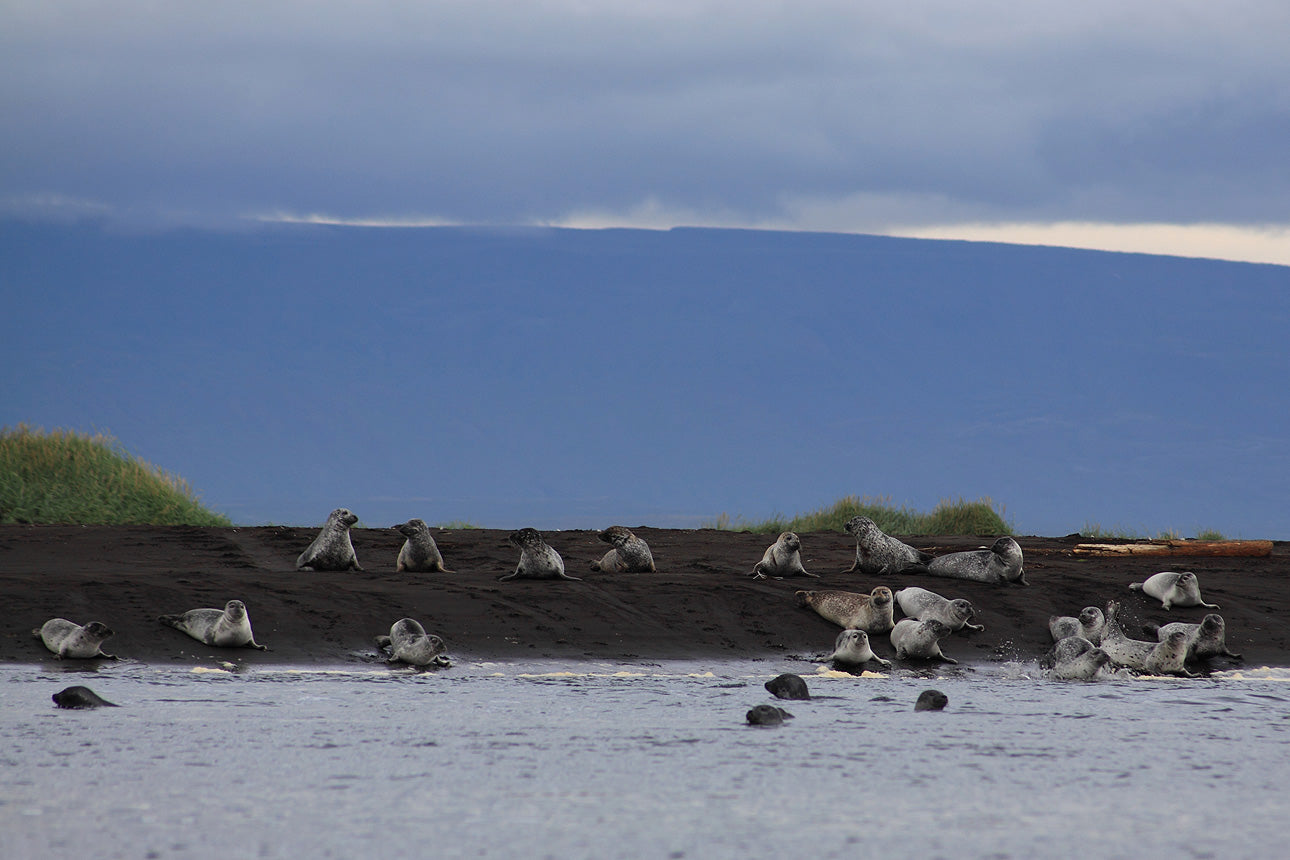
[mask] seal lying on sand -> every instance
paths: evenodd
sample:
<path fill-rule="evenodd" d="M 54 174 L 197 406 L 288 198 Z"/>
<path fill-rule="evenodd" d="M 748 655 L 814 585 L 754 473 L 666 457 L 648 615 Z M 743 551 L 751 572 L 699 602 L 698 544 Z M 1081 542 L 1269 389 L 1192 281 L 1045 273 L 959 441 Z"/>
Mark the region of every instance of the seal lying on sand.
<path fill-rule="evenodd" d="M 58 708 L 75 709 L 83 709 L 99 707 L 117 707 L 119 706 L 102 698 L 86 686 L 71 686 L 52 695 L 52 699 Z"/>
<path fill-rule="evenodd" d="M 934 558 L 929 554 L 916 549 L 882 532 L 870 518 L 856 515 L 845 524 L 844 530 L 854 536 L 857 544 L 855 562 L 846 572 L 858 572 L 868 574 L 887 574 L 899 572 L 910 565 L 926 564 Z"/>
<path fill-rule="evenodd" d="M 1123 631 L 1118 619 L 1119 605 L 1117 601 L 1109 601 L 1105 615 L 1106 620 L 1102 635 L 1101 648 L 1117 666 L 1152 674 L 1172 674 L 1195 677 L 1184 668 L 1187 653 L 1187 634 L 1180 630 L 1172 631 L 1164 641 L 1152 642 L 1131 639 Z"/>
<path fill-rule="evenodd" d="M 965 599 L 948 599 L 932 591 L 918 587 L 907 587 L 895 593 L 895 600 L 907 617 L 917 620 L 936 619 L 947 625 L 953 632 L 965 628 L 975 631 L 984 631 L 984 626 L 969 623 L 969 619 L 975 616 L 975 611 L 970 602 Z"/>
<path fill-rule="evenodd" d="M 389 635 L 375 637 L 378 648 L 390 651 L 389 663 L 402 662 L 417 666 L 431 665 L 446 666 L 452 665 L 443 654 L 446 647 L 442 639 L 435 635 L 427 634 L 422 625 L 414 619 L 404 618 L 392 624 Z"/>
<path fill-rule="evenodd" d="M 159 616 L 158 621 L 183 632 L 206 645 L 229 648 L 247 646 L 260 650 L 268 651 L 267 647 L 255 643 L 246 607 L 241 600 L 230 600 L 224 609 L 208 608 L 193 609 L 184 613 Z"/>
<path fill-rule="evenodd" d="M 794 592 L 798 606 L 812 609 L 825 619 L 847 629 L 859 629 L 871 634 L 887 633 L 894 627 L 893 602 L 892 592 L 885 586 L 876 586 L 869 595 L 853 592 L 836 590 L 804 591 Z"/>
<path fill-rule="evenodd" d="M 592 562 L 591 570 L 610 572 L 656 572 L 656 567 L 647 543 L 623 526 L 610 526 L 598 534 L 599 539 L 614 546 L 597 562 Z"/>
<path fill-rule="evenodd" d="M 1049 616 L 1049 630 L 1055 642 L 1073 636 L 1082 637 L 1097 646 L 1100 642 L 1103 628 L 1105 621 L 1102 611 L 1097 607 L 1091 606 L 1083 609 L 1078 617 L 1064 616 Z"/>
<path fill-rule="evenodd" d="M 1172 606 L 1220 608 L 1217 604 L 1205 603 L 1201 597 L 1198 582 L 1194 573 L 1188 572 L 1179 573 L 1166 571 L 1155 574 L 1143 582 L 1130 584 L 1129 589 L 1141 591 L 1145 594 L 1161 601 L 1165 610 L 1170 610 Z"/>
<path fill-rule="evenodd" d="M 876 661 L 885 668 L 890 668 L 892 664 L 888 661 L 874 654 L 867 634 L 863 630 L 855 629 L 848 629 L 842 631 L 835 640 L 835 648 L 831 654 L 824 658 L 825 662 L 834 662 L 840 664 L 861 666 L 870 661 Z"/>
<path fill-rule="evenodd" d="M 1024 577 L 1023 556 L 1021 548 L 1011 536 L 1005 536 L 997 539 L 990 548 L 949 554 L 935 558 L 927 566 L 927 572 L 936 576 L 993 583 L 1017 582 L 1023 585 L 1028 585 Z"/>
<path fill-rule="evenodd" d="M 1040 660 L 1039 664 L 1052 678 L 1062 680 L 1093 680 L 1105 665 L 1111 662 L 1109 655 L 1086 638 L 1076 635 L 1061 638 Z"/>
<path fill-rule="evenodd" d="M 114 631 L 101 622 L 91 621 L 83 627 L 61 617 L 48 620 L 38 629 L 32 631 L 33 636 L 40 639 L 46 648 L 60 658 L 76 658 L 80 659 L 99 658 L 118 660 L 117 656 L 104 653 L 101 649 L 101 642 L 114 635 Z"/>
<path fill-rule="evenodd" d="M 508 537 L 509 542 L 521 550 L 521 557 L 515 573 L 500 577 L 498 581 L 507 581 L 518 578 L 547 579 L 560 579 L 574 581 L 583 581 L 579 578 L 566 575 L 563 559 L 556 550 L 546 544 L 539 532 L 532 528 L 525 527 L 514 532 Z"/>
<path fill-rule="evenodd" d="M 775 543 L 768 547 L 761 561 L 756 564 L 751 576 L 756 579 L 765 578 L 769 575 L 778 578 L 797 576 L 805 576 L 819 578 L 817 574 L 810 574 L 804 569 L 800 556 L 800 540 L 797 534 L 790 532 L 782 532 Z"/>
<path fill-rule="evenodd" d="M 898 659 L 940 659 L 950 663 L 958 663 L 952 658 L 948 657 L 940 651 L 939 640 L 951 634 L 950 628 L 942 622 L 934 619 L 920 621 L 906 618 L 898 622 L 890 634 L 890 638 Z"/>
<path fill-rule="evenodd" d="M 1144 625 L 1144 631 L 1156 636 L 1162 642 L 1175 631 L 1182 631 L 1187 637 L 1187 661 L 1194 661 L 1222 655 L 1235 659 L 1243 659 L 1240 654 L 1233 653 L 1227 647 L 1225 641 L 1225 621 L 1220 615 L 1211 613 L 1206 615 L 1200 624 L 1176 622 L 1161 626 L 1153 625 Z"/>
<path fill-rule="evenodd" d="M 427 525 L 422 519 L 416 518 L 392 527 L 407 537 L 397 557 L 396 572 L 435 572 L 452 573 L 445 568 L 442 556 Z"/>
<path fill-rule="evenodd" d="M 944 709 L 948 703 L 948 698 L 946 694 L 940 691 L 933 689 L 929 689 L 921 692 L 915 704 L 915 712 L 928 711 L 939 711 Z"/>
<path fill-rule="evenodd" d="M 331 513 L 319 534 L 306 550 L 297 558 L 296 570 L 332 571 L 355 570 L 359 571 L 363 570 L 357 561 L 350 534 L 350 528 L 359 518 L 345 508 L 338 508 Z"/>
<path fill-rule="evenodd" d="M 765 689 L 779 699 L 800 700 L 809 700 L 810 696 L 806 682 L 800 676 L 790 673 L 784 673 L 765 683 Z"/>
<path fill-rule="evenodd" d="M 792 714 L 781 708 L 765 704 L 755 706 L 747 712 L 746 717 L 748 724 L 758 726 L 781 726 L 786 718 L 793 718 Z"/>

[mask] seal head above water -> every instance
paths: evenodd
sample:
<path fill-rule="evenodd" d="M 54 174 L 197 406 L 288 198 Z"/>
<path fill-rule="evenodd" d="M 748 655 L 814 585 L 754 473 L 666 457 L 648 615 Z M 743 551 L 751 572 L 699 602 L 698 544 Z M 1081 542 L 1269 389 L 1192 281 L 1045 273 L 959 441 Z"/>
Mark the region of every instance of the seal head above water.
<path fill-rule="evenodd" d="M 761 726 L 781 726 L 786 718 L 793 718 L 792 714 L 781 708 L 765 704 L 755 706 L 747 712 L 746 717 L 748 725 Z"/>
<path fill-rule="evenodd" d="M 86 686 L 71 686 L 52 695 L 52 699 L 58 708 L 73 709 L 85 709 L 99 707 L 117 707 L 119 706 L 102 698 Z"/>
<path fill-rule="evenodd" d="M 809 700 L 810 696 L 806 681 L 799 676 L 791 673 L 784 673 L 765 683 L 765 689 L 779 699 L 800 700 Z"/>

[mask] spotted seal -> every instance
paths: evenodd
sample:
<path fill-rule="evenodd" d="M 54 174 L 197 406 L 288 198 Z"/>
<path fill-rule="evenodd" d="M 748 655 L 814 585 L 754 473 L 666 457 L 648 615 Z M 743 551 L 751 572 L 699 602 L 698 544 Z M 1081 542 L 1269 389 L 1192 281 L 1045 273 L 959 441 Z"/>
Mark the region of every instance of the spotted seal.
<path fill-rule="evenodd" d="M 410 618 L 403 618 L 392 625 L 388 636 L 377 636 L 376 641 L 378 648 L 390 651 L 389 663 L 401 662 L 420 667 L 431 665 L 446 666 L 451 665 L 444 653 L 446 646 L 439 636 L 427 634 L 420 622 Z"/>
<path fill-rule="evenodd" d="M 929 689 L 921 692 L 915 704 L 914 710 L 917 712 L 926 711 L 939 711 L 944 709 L 948 703 L 948 696 L 939 690 Z"/>
<path fill-rule="evenodd" d="M 1129 589 L 1141 592 L 1161 601 L 1164 609 L 1169 611 L 1173 606 L 1190 607 L 1221 608 L 1216 604 L 1210 604 L 1203 601 L 1196 576 L 1191 572 L 1177 572 L 1165 571 L 1153 575 L 1144 582 L 1130 584 Z"/>
<path fill-rule="evenodd" d="M 984 625 L 971 624 L 968 620 L 975 616 L 975 610 L 969 601 L 961 598 L 951 600 L 929 590 L 918 587 L 906 587 L 896 592 L 894 596 L 904 615 L 915 620 L 936 619 L 947 625 L 952 631 L 966 629 L 979 632 L 985 630 Z"/>
<path fill-rule="evenodd" d="M 565 573 L 565 566 L 562 558 L 558 552 L 547 544 L 537 530 L 526 527 L 511 533 L 508 538 L 509 542 L 520 549 L 521 557 L 515 572 L 501 577 L 497 581 L 507 581 L 519 578 L 544 579 L 560 579 L 574 581 L 583 581 L 579 578 L 570 576 Z"/>
<path fill-rule="evenodd" d="M 1054 642 L 1073 636 L 1082 637 L 1097 646 L 1100 642 L 1105 621 L 1102 611 L 1094 606 L 1084 607 L 1078 617 L 1064 616 L 1049 616 L 1049 629 Z"/>
<path fill-rule="evenodd" d="M 1243 659 L 1240 654 L 1234 653 L 1227 648 L 1225 640 L 1225 622 L 1221 615 L 1210 613 L 1203 618 L 1200 624 L 1192 624 L 1181 622 L 1175 622 L 1160 626 L 1155 625 L 1143 626 L 1145 630 L 1156 636 L 1161 642 L 1174 631 L 1182 631 L 1188 638 L 1187 661 L 1202 660 L 1221 655 L 1236 659 Z"/>
<path fill-rule="evenodd" d="M 599 539 L 613 546 L 598 562 L 593 562 L 591 566 L 592 571 L 618 572 L 656 572 L 656 567 L 647 543 L 624 526 L 610 526 L 599 533 Z"/>
<path fill-rule="evenodd" d="M 68 709 L 84 709 L 100 707 L 119 707 L 114 703 L 106 700 L 87 687 L 78 685 L 66 688 L 52 695 L 52 699 L 57 707 Z"/>
<path fill-rule="evenodd" d="M 1110 655 L 1086 638 L 1076 635 L 1060 638 L 1054 645 L 1039 661 L 1040 667 L 1046 670 L 1051 678 L 1062 680 L 1091 680 L 1097 677 L 1103 667 L 1111 662 Z"/>
<path fill-rule="evenodd" d="M 792 532 L 783 532 L 778 537 L 775 543 L 768 547 L 763 556 L 762 560 L 756 564 L 751 576 L 755 579 L 765 578 L 769 575 L 778 578 L 804 576 L 819 578 L 817 574 L 811 574 L 804 569 L 800 556 L 801 541 L 798 535 Z"/>
<path fill-rule="evenodd" d="M 760 726 L 781 726 L 786 718 L 793 718 L 792 714 L 781 708 L 771 705 L 756 705 L 746 713 L 746 720 L 749 725 Z"/>
<path fill-rule="evenodd" d="M 871 634 L 887 633 L 894 627 L 893 598 L 891 590 L 885 586 L 876 586 L 869 595 L 841 590 L 797 591 L 795 595 L 798 606 L 811 609 L 825 619 L 847 629 L 859 629 Z"/>
<path fill-rule="evenodd" d="M 445 567 L 441 553 L 427 525 L 422 519 L 416 518 L 391 527 L 404 535 L 406 539 L 398 554 L 396 562 L 396 572 L 433 572 L 452 573 Z"/>
<path fill-rule="evenodd" d="M 944 622 L 934 619 L 920 621 L 907 618 L 897 622 L 889 637 L 899 659 L 940 659 L 950 663 L 958 661 L 943 654 L 939 646 L 939 640 L 951 634 L 950 628 Z"/>
<path fill-rule="evenodd" d="M 1019 544 L 1010 536 L 999 537 L 988 549 L 951 553 L 935 558 L 927 564 L 927 572 L 936 576 L 992 583 L 1016 582 L 1022 585 L 1028 585 L 1024 577 L 1023 554 Z"/>
<path fill-rule="evenodd" d="M 33 636 L 41 640 L 45 647 L 60 659 L 67 658 L 83 659 L 98 658 L 118 660 L 117 656 L 105 653 L 101 649 L 102 642 L 114 635 L 114 631 L 101 622 L 92 621 L 83 626 L 62 618 L 55 618 L 47 621 L 39 628 L 32 630 Z"/>
<path fill-rule="evenodd" d="M 871 661 L 877 662 L 885 668 L 890 668 L 892 664 L 888 661 L 876 655 L 872 650 L 868 635 L 862 629 L 845 629 L 836 637 L 834 650 L 831 654 L 824 658 L 824 662 L 833 662 L 839 664 L 861 666 Z"/>
<path fill-rule="evenodd" d="M 765 689 L 777 698 L 793 700 L 807 700 L 811 698 L 806 682 L 798 675 L 790 673 L 783 673 L 765 683 Z"/>
<path fill-rule="evenodd" d="M 1101 648 L 1117 666 L 1152 674 L 1172 674 L 1193 677 L 1184 667 L 1187 654 L 1187 636 L 1184 631 L 1176 630 L 1169 634 L 1164 641 L 1154 642 L 1131 639 L 1124 632 L 1118 619 L 1119 603 L 1113 600 L 1108 603 L 1105 615 L 1106 620 L 1102 635 Z"/>
<path fill-rule="evenodd" d="M 206 645 L 230 648 L 247 646 L 267 652 L 268 648 L 255 642 L 249 617 L 244 603 L 239 600 L 229 600 L 224 609 L 210 608 L 201 608 L 190 610 L 184 613 L 159 616 L 158 621 L 183 632 Z"/>
<path fill-rule="evenodd" d="M 885 574 L 896 573 L 911 565 L 925 565 L 934 558 L 929 554 L 914 548 L 882 532 L 871 518 L 860 516 L 850 518 L 843 528 L 856 539 L 856 555 L 853 565 L 845 572 L 858 572 L 866 574 Z"/>
<path fill-rule="evenodd" d="M 332 511 L 318 535 L 306 550 L 297 558 L 296 570 L 327 571 L 364 570 L 359 564 L 351 541 L 350 528 L 359 519 L 347 509 L 339 508 Z"/>

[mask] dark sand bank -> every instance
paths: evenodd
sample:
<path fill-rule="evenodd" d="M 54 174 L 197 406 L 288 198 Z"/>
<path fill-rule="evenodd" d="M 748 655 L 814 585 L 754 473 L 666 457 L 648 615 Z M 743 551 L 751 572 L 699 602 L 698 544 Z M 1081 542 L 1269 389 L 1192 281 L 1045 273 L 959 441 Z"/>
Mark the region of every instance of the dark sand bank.
<path fill-rule="evenodd" d="M 546 536 L 581 582 L 496 580 L 516 567 L 518 553 L 501 530 L 434 531 L 451 574 L 407 574 L 393 571 L 403 536 L 390 529 L 355 529 L 352 537 L 363 572 L 295 572 L 294 560 L 318 533 L 316 528 L 278 527 L 232 528 L 32 526 L 0 525 L 0 663 L 54 661 L 30 631 L 52 617 L 103 621 L 116 631 L 104 650 L 136 661 L 165 662 L 223 659 L 242 663 L 339 664 L 374 654 L 373 638 L 407 615 L 444 638 L 452 656 L 478 658 L 655 660 L 689 658 L 809 657 L 830 650 L 838 628 L 793 603 L 794 590 L 828 588 L 867 592 L 880 583 L 895 589 L 914 584 L 974 603 L 985 632 L 954 635 L 943 643 L 944 652 L 965 663 L 1035 658 L 1050 645 L 1046 619 L 1118 598 L 1126 631 L 1137 636 L 1140 622 L 1199 621 L 1209 609 L 1164 609 L 1127 585 L 1161 570 L 1195 570 L 1206 601 L 1221 604 L 1230 649 L 1243 654 L 1245 666 L 1290 666 L 1290 543 L 1277 541 L 1269 558 L 1075 558 L 1076 538 L 1020 538 L 1030 586 L 996 586 L 915 575 L 876 578 L 843 572 L 854 559 L 854 541 L 843 533 L 802 534 L 804 566 L 822 579 L 751 580 L 748 574 L 774 536 L 707 530 L 634 529 L 654 550 L 658 574 L 605 574 L 588 569 L 607 549 L 593 531 L 550 532 Z M 157 615 L 222 604 L 235 597 L 246 603 L 258 641 L 272 651 L 210 649 L 156 621 Z M 979 547 L 989 538 L 914 537 L 907 542 L 936 554 Z M 893 657 L 886 636 L 876 636 L 873 649 L 882 657 Z"/>

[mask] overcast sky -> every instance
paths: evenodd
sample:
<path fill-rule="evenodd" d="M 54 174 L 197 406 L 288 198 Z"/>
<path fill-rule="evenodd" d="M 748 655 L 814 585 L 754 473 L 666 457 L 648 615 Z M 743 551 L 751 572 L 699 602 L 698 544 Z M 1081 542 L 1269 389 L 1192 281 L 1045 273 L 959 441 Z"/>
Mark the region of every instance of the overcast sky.
<path fill-rule="evenodd" d="M 1290 4 L 1281 1 L 991 3 L 740 2 L 279 2 L 31 2 L 0 3 L 0 213 L 45 217 L 99 215 L 133 224 L 243 225 L 263 218 L 370 222 L 671 226 L 722 225 L 1029 241 L 1290 263 Z"/>

